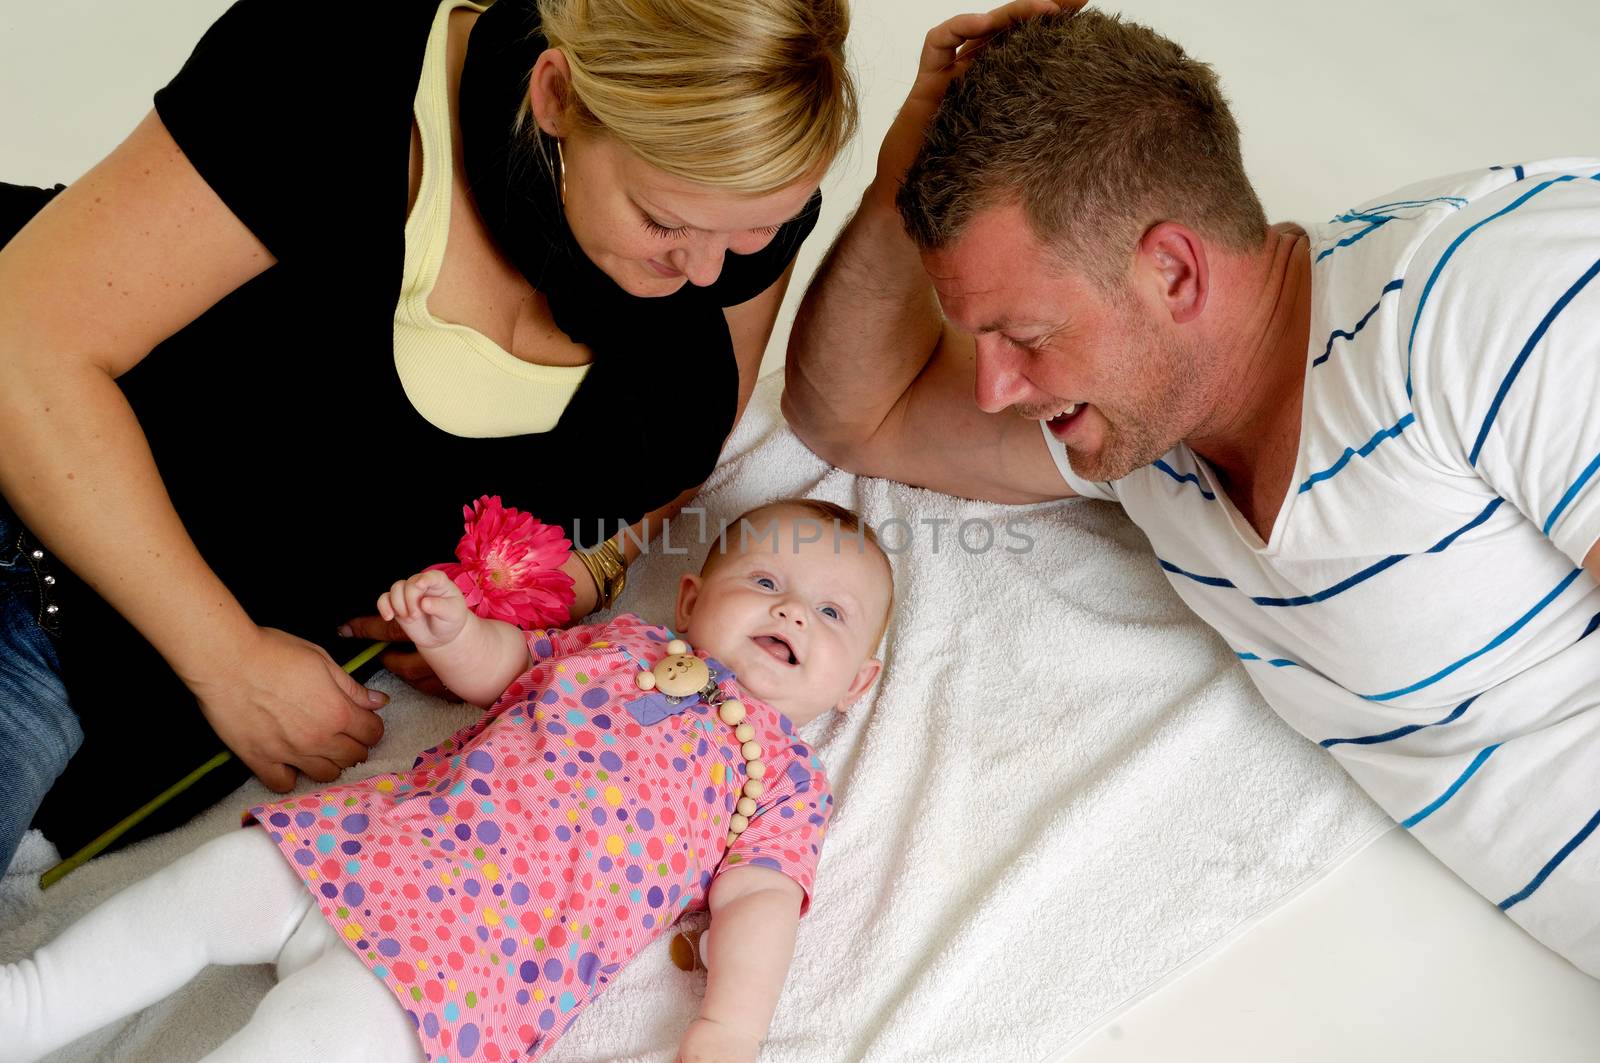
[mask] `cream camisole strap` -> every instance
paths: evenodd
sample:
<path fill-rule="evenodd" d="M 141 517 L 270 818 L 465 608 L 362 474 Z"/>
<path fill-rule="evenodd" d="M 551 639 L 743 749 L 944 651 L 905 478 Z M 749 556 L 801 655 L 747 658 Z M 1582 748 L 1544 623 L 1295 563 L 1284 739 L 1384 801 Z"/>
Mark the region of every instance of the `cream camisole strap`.
<path fill-rule="evenodd" d="M 465 0 L 448 0 L 441 4 L 429 35 L 414 107 L 422 143 L 423 171 L 417 198 L 406 224 L 403 284 L 394 317 L 394 359 L 405 394 L 419 414 L 439 429 L 457 436 L 483 438 L 545 432 L 554 427 L 590 367 L 539 365 L 518 359 L 472 328 L 435 319 L 426 303 L 439 274 L 449 233 L 453 168 L 446 67 L 449 17 L 459 7 L 482 12 L 483 7 Z"/>

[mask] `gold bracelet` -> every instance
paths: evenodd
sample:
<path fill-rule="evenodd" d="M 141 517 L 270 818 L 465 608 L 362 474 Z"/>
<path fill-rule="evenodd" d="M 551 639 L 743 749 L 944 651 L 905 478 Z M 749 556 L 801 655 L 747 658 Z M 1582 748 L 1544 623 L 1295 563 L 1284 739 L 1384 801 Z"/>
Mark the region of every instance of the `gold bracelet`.
<path fill-rule="evenodd" d="M 596 611 L 610 608 L 625 588 L 627 563 L 615 538 L 605 541 L 591 550 L 581 550 L 575 551 L 579 560 L 590 574 L 597 591 Z"/>

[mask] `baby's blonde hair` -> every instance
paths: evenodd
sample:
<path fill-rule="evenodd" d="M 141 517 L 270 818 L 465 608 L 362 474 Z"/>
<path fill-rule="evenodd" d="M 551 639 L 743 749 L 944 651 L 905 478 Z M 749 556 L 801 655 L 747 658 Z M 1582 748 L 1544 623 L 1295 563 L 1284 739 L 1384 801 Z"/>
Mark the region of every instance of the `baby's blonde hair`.
<path fill-rule="evenodd" d="M 747 195 L 765 195 L 822 173 L 854 133 L 858 119 L 856 91 L 843 57 L 849 18 L 847 0 L 538 0 L 543 32 L 569 63 L 572 93 L 567 115 L 581 127 L 609 133 L 651 165 L 682 179 Z"/>

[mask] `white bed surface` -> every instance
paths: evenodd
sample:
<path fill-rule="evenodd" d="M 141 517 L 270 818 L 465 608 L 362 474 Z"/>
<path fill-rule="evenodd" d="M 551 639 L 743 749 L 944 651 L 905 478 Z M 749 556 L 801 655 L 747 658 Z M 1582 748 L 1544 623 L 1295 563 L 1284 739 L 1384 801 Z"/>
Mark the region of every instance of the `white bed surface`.
<path fill-rule="evenodd" d="M 1392 1063 L 1445 1060 L 1455 1063 L 1591 1063 L 1600 1058 L 1600 984 L 1539 944 L 1442 866 L 1405 831 L 1395 828 L 1230 944 L 1099 1029 L 1076 1049 L 1062 1053 L 1051 1063 L 1248 1063 L 1283 1060 L 1298 1063 Z"/>
<path fill-rule="evenodd" d="M 808 494 L 855 506 L 897 545 L 905 540 L 887 521 L 915 523 L 919 544 L 896 557 L 899 602 L 886 644 L 887 672 L 865 706 L 806 730 L 828 767 L 838 807 L 763 1063 L 1040 1060 L 1066 1046 L 1355 852 L 1384 818 L 1324 753 L 1292 732 L 1267 709 L 1230 653 L 1177 599 L 1138 533 L 1114 506 L 1082 501 L 1019 508 L 972 503 L 832 470 L 800 445 L 777 413 L 778 379 L 765 379 L 700 500 L 712 522 L 779 495 Z M 549 1055 L 549 1063 L 664 1062 L 698 1006 L 699 982 L 671 968 L 663 940 L 630 964 Z M 254 783 L 186 829 L 91 864 L 42 897 L 16 876 L 0 892 L 0 960 L 26 954 L 102 896 L 232 825 L 261 791 Z M 198 1058 L 240 1024 L 268 984 L 263 968 L 219 970 L 128 1024 L 62 1053 L 62 1058 L 172 1062 Z M 474 716 L 394 686 L 386 739 L 357 774 L 396 768 Z M 632 572 L 626 604 L 647 616 L 667 616 L 679 576 L 705 549 L 681 557 L 652 552 Z M 995 527 L 995 550 L 971 553 L 957 545 L 962 520 L 973 530 Z M 1033 538 L 1032 550 L 1008 552 L 1007 520 Z M 942 550 L 935 552 L 926 520 L 945 520 Z M 684 515 L 670 537 L 681 549 L 694 518 Z"/>

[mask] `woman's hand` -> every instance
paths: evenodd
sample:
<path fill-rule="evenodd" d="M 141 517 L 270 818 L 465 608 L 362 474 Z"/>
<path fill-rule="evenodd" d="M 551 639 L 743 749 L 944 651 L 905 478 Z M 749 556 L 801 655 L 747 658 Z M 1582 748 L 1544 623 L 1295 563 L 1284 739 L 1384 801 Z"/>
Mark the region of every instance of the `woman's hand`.
<path fill-rule="evenodd" d="M 379 656 L 378 661 L 388 671 L 422 693 L 448 700 L 455 700 L 453 693 L 446 687 L 420 653 L 410 643 L 401 625 L 395 621 L 387 621 L 375 614 L 350 619 L 340 626 L 338 633 L 344 637 L 387 642 L 393 644 Z"/>
<path fill-rule="evenodd" d="M 1086 0 L 1016 0 L 987 12 L 958 15 L 931 29 L 925 39 L 915 80 L 906 101 L 886 135 L 879 154 L 878 177 L 891 197 L 921 147 L 925 130 L 951 82 L 965 72 L 976 54 L 991 35 L 1028 17 L 1078 10 Z"/>
<path fill-rule="evenodd" d="M 754 1063 L 758 1056 L 759 1042 L 749 1034 L 702 1017 L 697 1019 L 688 1027 L 680 1044 L 676 1059 L 678 1063 Z"/>
<path fill-rule="evenodd" d="M 219 671 L 219 679 L 191 684 L 204 716 L 219 736 L 266 786 L 281 793 L 293 788 L 296 769 L 318 782 L 331 782 L 346 768 L 367 759 L 368 749 L 383 736 L 383 724 L 375 710 L 387 702 L 387 696 L 358 685 L 318 646 L 277 629 L 260 628 L 257 639 L 239 657 Z"/>

